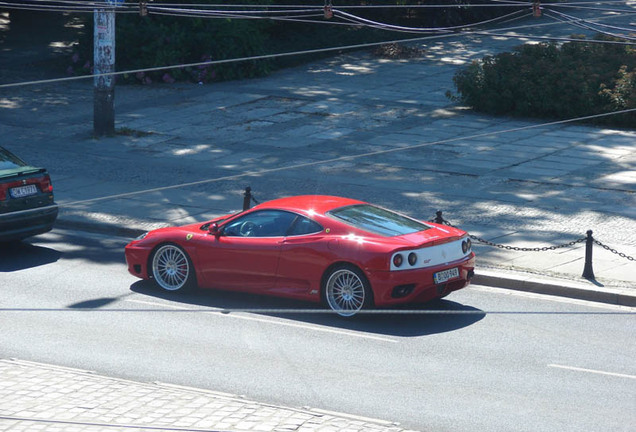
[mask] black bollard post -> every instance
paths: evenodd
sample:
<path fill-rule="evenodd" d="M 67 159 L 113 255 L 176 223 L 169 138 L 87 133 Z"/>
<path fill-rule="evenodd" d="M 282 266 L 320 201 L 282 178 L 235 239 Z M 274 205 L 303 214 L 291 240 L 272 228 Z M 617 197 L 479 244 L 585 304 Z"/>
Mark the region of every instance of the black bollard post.
<path fill-rule="evenodd" d="M 442 211 L 440 210 L 439 209 L 436 213 L 436 218 L 435 216 L 434 222 L 440 224 L 444 224 L 444 220 L 442 215 Z"/>
<path fill-rule="evenodd" d="M 594 240 L 592 236 L 593 232 L 592 230 L 588 230 L 587 233 L 586 246 L 585 261 L 585 265 L 584 270 L 582 276 L 583 277 L 589 280 L 595 280 L 595 276 L 593 270 L 592 260 L 592 256 L 593 246 Z"/>
<path fill-rule="evenodd" d="M 245 189 L 243 204 L 243 211 L 247 210 L 250 208 L 252 196 L 251 195 L 251 187 L 247 186 Z"/>

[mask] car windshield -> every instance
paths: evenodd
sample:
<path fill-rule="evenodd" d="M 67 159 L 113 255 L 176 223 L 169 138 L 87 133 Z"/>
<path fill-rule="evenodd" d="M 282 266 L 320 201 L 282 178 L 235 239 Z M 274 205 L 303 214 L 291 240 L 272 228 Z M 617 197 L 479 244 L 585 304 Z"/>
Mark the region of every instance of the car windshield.
<path fill-rule="evenodd" d="M 26 166 L 26 163 L 21 160 L 17 157 L 6 150 L 0 146 L 0 170 L 8 170 Z"/>
<path fill-rule="evenodd" d="M 328 212 L 328 214 L 347 223 L 352 225 L 357 228 L 376 234 L 384 236 L 396 236 L 409 234 L 430 229 L 428 225 L 394 212 L 367 204 L 362 204 L 344 207 Z"/>

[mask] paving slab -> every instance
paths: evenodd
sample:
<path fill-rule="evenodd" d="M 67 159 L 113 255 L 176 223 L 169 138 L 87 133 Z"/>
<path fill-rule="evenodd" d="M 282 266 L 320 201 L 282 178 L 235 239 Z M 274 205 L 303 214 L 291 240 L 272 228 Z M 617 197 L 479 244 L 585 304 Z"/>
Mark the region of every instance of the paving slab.
<path fill-rule="evenodd" d="M 27 432 L 37 431 L 64 432 L 132 431 L 137 432 L 159 431 L 220 432 L 225 431 L 268 432 L 296 431 L 317 432 L 337 431 L 408 432 L 397 423 L 385 420 L 354 416 L 307 407 L 290 408 L 254 401 L 235 395 L 195 388 L 178 386 L 158 382 L 146 383 L 107 377 L 88 371 L 13 359 L 0 359 L 0 430 Z"/>

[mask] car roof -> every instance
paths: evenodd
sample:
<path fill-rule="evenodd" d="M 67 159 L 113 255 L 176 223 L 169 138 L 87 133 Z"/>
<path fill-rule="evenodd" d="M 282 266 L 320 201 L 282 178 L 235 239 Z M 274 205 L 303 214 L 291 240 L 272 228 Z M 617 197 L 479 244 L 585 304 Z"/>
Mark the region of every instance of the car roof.
<path fill-rule="evenodd" d="M 314 212 L 320 214 L 324 214 L 329 211 L 338 208 L 350 205 L 361 204 L 366 204 L 365 202 L 353 199 L 341 197 L 324 195 L 301 195 L 271 200 L 256 207 L 261 208 L 274 208 L 287 210 L 304 213 Z"/>

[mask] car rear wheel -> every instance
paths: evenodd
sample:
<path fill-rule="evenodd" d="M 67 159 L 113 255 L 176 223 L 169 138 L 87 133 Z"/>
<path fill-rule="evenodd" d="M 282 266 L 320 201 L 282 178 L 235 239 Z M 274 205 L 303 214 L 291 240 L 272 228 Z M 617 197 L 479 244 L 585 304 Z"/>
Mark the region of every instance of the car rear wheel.
<path fill-rule="evenodd" d="M 161 288 L 167 291 L 186 291 L 192 287 L 194 278 L 194 269 L 188 256 L 180 247 L 172 244 L 166 244 L 159 247 L 154 253 L 151 262 L 152 275 L 157 285 Z"/>
<path fill-rule="evenodd" d="M 358 268 L 347 265 L 342 265 L 334 268 L 330 271 L 325 279 L 323 290 L 325 301 L 330 308 L 339 315 L 343 317 L 350 317 L 354 315 L 364 308 L 369 307 L 373 303 L 370 285 L 363 273 Z"/>

